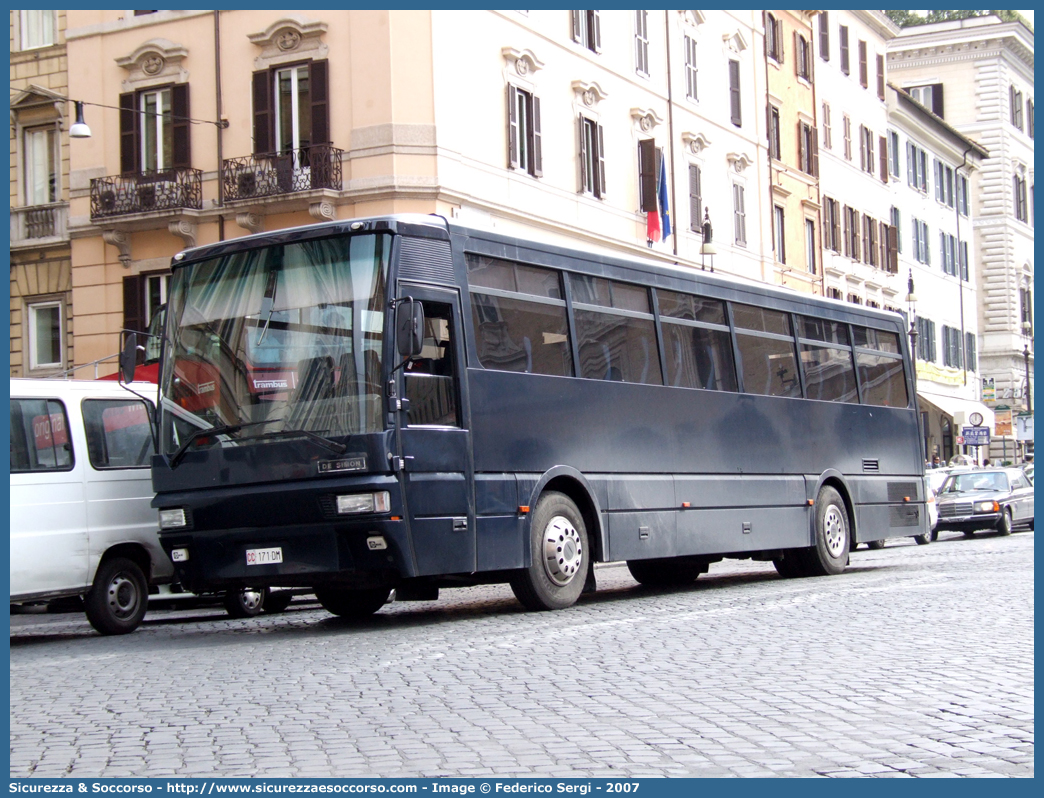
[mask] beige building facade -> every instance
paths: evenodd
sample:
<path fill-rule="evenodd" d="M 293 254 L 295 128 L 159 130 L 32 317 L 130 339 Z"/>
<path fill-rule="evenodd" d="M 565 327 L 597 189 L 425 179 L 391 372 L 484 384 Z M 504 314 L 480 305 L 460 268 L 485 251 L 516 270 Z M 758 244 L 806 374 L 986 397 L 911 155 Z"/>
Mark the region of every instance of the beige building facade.
<path fill-rule="evenodd" d="M 66 102 L 68 74 L 65 40 L 66 14 L 62 11 L 11 11 L 10 16 L 11 139 L 10 162 L 10 370 L 11 376 L 52 376 L 71 366 L 73 317 L 71 255 L 67 226 L 68 218 L 70 145 L 68 134 L 70 108 Z"/>
<path fill-rule="evenodd" d="M 86 102 L 91 138 L 73 141 L 68 186 L 75 363 L 91 362 L 116 352 L 120 329 L 144 329 L 164 300 L 169 258 L 186 247 L 317 221 L 396 212 L 438 213 L 463 223 L 580 247 L 649 257 L 764 280 L 775 280 L 767 196 L 764 33 L 761 12 L 625 11 L 172 11 L 68 11 L 67 38 L 71 69 L 67 96 Z M 658 178 L 665 175 L 672 234 L 649 240 L 649 213 L 658 213 Z M 713 226 L 713 248 L 704 247 L 704 222 Z"/>
<path fill-rule="evenodd" d="M 772 281 L 808 293 L 823 295 L 823 262 L 819 220 L 821 207 L 819 184 L 819 143 L 816 116 L 812 24 L 817 12 L 801 11 L 765 11 L 765 65 L 767 90 L 766 117 L 768 148 L 767 163 L 770 191 L 770 212 L 773 265 Z"/>

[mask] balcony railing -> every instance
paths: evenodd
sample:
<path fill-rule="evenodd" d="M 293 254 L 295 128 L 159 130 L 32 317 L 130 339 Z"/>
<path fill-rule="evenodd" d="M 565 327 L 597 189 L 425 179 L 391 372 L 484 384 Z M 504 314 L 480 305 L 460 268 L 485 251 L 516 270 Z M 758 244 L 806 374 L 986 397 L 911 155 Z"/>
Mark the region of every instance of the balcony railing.
<path fill-rule="evenodd" d="M 202 170 L 189 168 L 178 168 L 167 170 L 91 179 L 91 218 L 95 219 L 157 211 L 173 210 L 184 208 L 202 210 Z"/>
<path fill-rule="evenodd" d="M 342 150 L 328 145 L 313 145 L 309 147 L 282 153 L 268 153 L 223 160 L 222 173 L 224 197 L 226 201 L 260 198 L 319 189 L 341 190 L 342 186 Z"/>
<path fill-rule="evenodd" d="M 68 240 L 67 224 L 68 220 L 68 204 L 63 202 L 44 205 L 15 208 L 11 208 L 10 246 L 31 245 L 58 240 Z"/>

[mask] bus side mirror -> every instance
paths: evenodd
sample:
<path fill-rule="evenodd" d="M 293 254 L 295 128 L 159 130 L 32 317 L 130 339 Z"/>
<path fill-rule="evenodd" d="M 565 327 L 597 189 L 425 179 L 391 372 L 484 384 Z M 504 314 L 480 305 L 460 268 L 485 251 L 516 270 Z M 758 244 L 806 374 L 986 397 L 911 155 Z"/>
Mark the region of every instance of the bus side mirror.
<path fill-rule="evenodd" d="M 123 381 L 127 383 L 133 382 L 137 363 L 137 334 L 133 332 L 128 332 L 125 336 L 123 347 L 119 357 L 119 369 Z"/>
<path fill-rule="evenodd" d="M 397 306 L 395 323 L 397 352 L 404 358 L 410 358 L 419 356 L 423 346 L 424 312 L 422 303 L 408 297 Z"/>

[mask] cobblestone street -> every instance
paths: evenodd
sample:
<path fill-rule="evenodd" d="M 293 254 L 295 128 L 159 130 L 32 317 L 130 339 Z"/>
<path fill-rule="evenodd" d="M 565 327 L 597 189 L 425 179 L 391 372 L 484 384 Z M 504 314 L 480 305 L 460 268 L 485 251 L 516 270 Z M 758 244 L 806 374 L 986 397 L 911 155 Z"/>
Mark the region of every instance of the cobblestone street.
<path fill-rule="evenodd" d="M 727 561 L 716 565 L 691 588 L 665 591 L 639 588 L 621 564 L 598 569 L 599 590 L 565 612 L 524 613 L 506 586 L 443 591 L 440 602 L 392 603 L 367 622 L 344 622 L 311 603 L 296 601 L 286 613 L 233 621 L 219 608 L 150 611 L 141 629 L 125 637 L 98 637 L 79 614 L 13 616 L 11 622 L 11 777 L 547 776 L 570 777 L 749 776 L 1033 776 L 1034 622 L 1034 533 L 1004 537 L 982 532 L 970 540 L 952 532 L 928 547 L 897 540 L 881 551 L 853 551 L 849 570 L 839 577 L 783 580 L 770 564 Z"/>

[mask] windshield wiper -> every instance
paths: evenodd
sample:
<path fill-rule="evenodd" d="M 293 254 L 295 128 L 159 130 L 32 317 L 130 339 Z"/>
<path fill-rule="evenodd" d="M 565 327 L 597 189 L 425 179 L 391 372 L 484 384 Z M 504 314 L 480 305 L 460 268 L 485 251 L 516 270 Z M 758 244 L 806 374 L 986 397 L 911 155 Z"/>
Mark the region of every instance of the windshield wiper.
<path fill-rule="evenodd" d="M 222 424 L 207 428 L 194 430 L 181 444 L 170 457 L 169 464 L 171 469 L 176 468 L 192 444 L 200 438 L 224 434 L 232 435 L 245 428 L 273 423 L 283 419 L 271 419 L 261 421 L 251 422 L 243 424 Z"/>
<path fill-rule="evenodd" d="M 336 442 L 310 431 L 299 429 L 294 430 L 282 430 L 264 433 L 241 440 L 248 441 L 252 441 L 269 440 L 278 438 L 299 437 L 304 437 L 331 451 L 340 454 L 346 452 L 348 447 L 344 444 Z"/>

